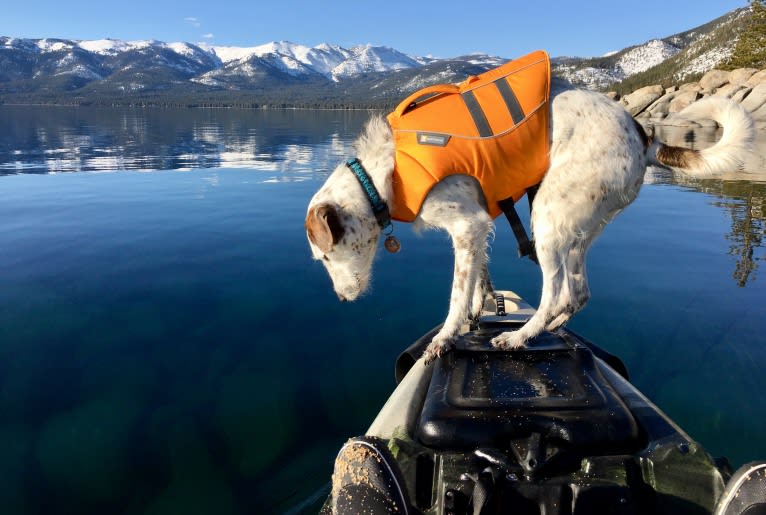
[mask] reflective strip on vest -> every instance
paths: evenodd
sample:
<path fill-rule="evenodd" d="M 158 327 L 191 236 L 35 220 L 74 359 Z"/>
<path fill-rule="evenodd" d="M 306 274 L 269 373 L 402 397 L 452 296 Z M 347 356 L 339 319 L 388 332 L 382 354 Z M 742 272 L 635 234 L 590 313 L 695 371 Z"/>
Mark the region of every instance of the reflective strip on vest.
<path fill-rule="evenodd" d="M 449 86 L 426 88 L 421 99 L 416 92 L 387 117 L 395 140 L 394 200 L 391 214 L 394 219 L 413 222 L 432 187 L 448 175 L 463 174 L 476 178 L 484 193 L 489 214 L 494 218 L 502 212 L 497 202 L 507 198 L 520 199 L 528 188 L 540 182 L 549 165 L 549 109 L 550 71 L 549 57 L 544 51 L 538 51 L 466 80 L 457 87 Z"/>

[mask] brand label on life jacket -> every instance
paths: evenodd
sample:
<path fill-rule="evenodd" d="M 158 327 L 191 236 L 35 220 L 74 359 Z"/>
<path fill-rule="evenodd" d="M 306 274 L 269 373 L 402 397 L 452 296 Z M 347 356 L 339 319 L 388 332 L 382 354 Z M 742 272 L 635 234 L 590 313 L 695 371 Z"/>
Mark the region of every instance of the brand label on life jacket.
<path fill-rule="evenodd" d="M 417 138 L 418 144 L 425 145 L 441 146 L 442 147 L 446 146 L 450 138 L 450 135 L 421 132 L 417 132 Z"/>

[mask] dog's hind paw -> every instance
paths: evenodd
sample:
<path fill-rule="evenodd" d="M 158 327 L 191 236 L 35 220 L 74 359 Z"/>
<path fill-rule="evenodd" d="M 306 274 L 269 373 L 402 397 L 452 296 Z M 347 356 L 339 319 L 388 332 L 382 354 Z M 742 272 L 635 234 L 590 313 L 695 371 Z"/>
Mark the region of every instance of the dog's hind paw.
<path fill-rule="evenodd" d="M 504 332 L 493 338 L 492 337 L 491 343 L 493 347 L 508 350 L 520 349 L 525 347 L 526 341 L 518 331 L 516 332 Z"/>
<path fill-rule="evenodd" d="M 451 350 L 453 346 L 453 341 L 447 339 L 443 340 L 435 338 L 428 346 L 424 352 L 423 356 L 426 366 L 439 357 Z"/>

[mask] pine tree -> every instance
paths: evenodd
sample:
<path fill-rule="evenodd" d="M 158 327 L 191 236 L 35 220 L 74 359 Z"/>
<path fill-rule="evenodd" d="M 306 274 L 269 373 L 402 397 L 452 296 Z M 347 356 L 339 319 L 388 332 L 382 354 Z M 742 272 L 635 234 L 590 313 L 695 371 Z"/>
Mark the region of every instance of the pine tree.
<path fill-rule="evenodd" d="M 762 68 L 766 67 L 766 7 L 761 0 L 750 0 L 750 11 L 745 27 L 740 34 L 732 55 L 726 64 L 726 69 L 747 68 Z"/>

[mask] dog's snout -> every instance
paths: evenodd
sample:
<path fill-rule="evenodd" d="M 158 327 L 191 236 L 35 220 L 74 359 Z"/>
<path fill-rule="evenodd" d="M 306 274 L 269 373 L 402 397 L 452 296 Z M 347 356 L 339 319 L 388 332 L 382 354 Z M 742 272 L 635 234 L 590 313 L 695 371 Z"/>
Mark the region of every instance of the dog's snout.
<path fill-rule="evenodd" d="M 346 302 L 348 299 L 343 295 L 339 293 L 337 295 L 339 301 L 342 302 Z"/>

